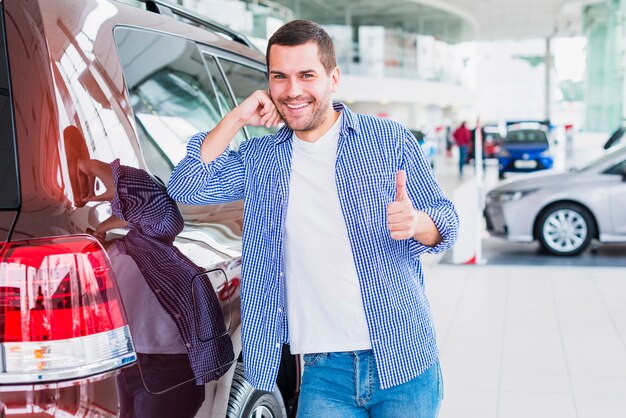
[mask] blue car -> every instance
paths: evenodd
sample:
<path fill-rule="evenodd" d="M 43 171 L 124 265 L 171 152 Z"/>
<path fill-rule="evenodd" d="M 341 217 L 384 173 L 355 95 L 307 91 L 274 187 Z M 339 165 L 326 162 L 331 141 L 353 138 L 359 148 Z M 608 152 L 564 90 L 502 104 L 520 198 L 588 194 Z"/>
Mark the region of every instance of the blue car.
<path fill-rule="evenodd" d="M 418 141 L 419 145 L 421 146 L 424 153 L 430 163 L 432 169 L 434 169 L 434 166 L 436 154 L 436 144 L 431 139 L 427 138 L 423 132 L 419 130 L 413 130 L 412 128 L 411 132 L 415 137 Z"/>
<path fill-rule="evenodd" d="M 552 168 L 554 163 L 550 148 L 550 144 L 545 132 L 543 129 L 514 129 L 509 131 L 504 139 L 498 156 L 499 168 L 499 177 L 503 179 L 506 172 L 529 172 Z"/>

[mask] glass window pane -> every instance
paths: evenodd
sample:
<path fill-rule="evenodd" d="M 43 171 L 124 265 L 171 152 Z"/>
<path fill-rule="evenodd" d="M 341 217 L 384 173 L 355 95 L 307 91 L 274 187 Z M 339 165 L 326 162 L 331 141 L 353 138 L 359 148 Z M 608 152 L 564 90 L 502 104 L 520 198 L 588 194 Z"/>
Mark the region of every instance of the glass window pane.
<path fill-rule="evenodd" d="M 620 175 L 624 175 L 626 168 L 626 160 L 625 160 L 613 166 L 607 170 L 606 169 L 605 174 Z"/>
<path fill-rule="evenodd" d="M 220 59 L 220 63 L 230 84 L 238 104 L 240 103 L 257 90 L 268 90 L 268 82 L 266 73 L 257 69 L 250 67 L 225 59 Z M 253 127 L 247 126 L 246 129 L 251 137 L 257 137 L 277 132 L 277 129 L 273 127 L 269 129 L 263 126 L 257 127 Z"/>
<path fill-rule="evenodd" d="M 215 84 L 221 77 L 219 71 L 209 76 L 202 56 L 194 42 L 168 35 L 141 30 L 126 28 L 116 28 L 115 37 L 138 129 L 138 135 L 146 163 L 151 172 L 162 180 L 167 182 L 174 166 L 186 155 L 186 146 L 189 138 L 198 132 L 211 130 L 233 106 L 229 96 L 221 86 Z"/>
<path fill-rule="evenodd" d="M 221 72 L 215 58 L 212 56 L 205 54 L 204 57 L 208 72 L 215 89 L 218 101 L 224 115 L 235 107 L 235 106 L 223 77 L 221 76 Z M 241 142 L 246 139 L 244 132 L 240 130 L 231 143 L 231 147 L 236 150 Z"/>

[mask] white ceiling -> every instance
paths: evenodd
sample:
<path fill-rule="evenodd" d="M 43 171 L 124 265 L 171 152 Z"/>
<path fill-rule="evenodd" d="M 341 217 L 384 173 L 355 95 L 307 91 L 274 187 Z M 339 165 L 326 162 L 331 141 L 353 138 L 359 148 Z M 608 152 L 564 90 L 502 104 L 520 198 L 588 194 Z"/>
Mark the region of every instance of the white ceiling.
<path fill-rule="evenodd" d="M 437 0 L 432 2 L 452 7 L 473 18 L 476 23 L 475 34 L 476 39 L 531 38 L 543 38 L 554 35 L 563 36 L 573 36 L 582 34 L 581 18 L 583 9 L 586 5 L 603 2 L 603 0 Z"/>
<path fill-rule="evenodd" d="M 573 36 L 582 34 L 581 18 L 583 7 L 588 4 L 605 2 L 608 0 L 273 0 L 274 3 L 281 4 L 294 11 L 301 18 L 310 19 L 322 24 L 345 24 L 349 22 L 355 25 L 379 25 L 392 28 L 398 27 L 411 32 L 434 35 L 451 42 L 474 39 L 501 39 L 544 38 L 550 36 Z"/>

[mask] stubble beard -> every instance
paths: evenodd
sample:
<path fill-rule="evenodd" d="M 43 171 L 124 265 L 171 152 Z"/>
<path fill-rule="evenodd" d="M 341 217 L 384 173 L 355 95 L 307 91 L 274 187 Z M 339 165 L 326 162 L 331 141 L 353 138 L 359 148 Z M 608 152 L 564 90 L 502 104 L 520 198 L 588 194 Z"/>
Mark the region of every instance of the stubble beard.
<path fill-rule="evenodd" d="M 294 132 L 308 132 L 314 130 L 320 126 L 325 122 L 330 101 L 328 97 L 322 102 L 320 102 L 320 106 L 315 106 L 315 104 L 319 102 L 314 101 L 308 105 L 315 107 L 310 117 L 310 118 L 304 120 L 290 121 L 283 112 L 279 111 L 279 113 L 287 126 Z M 283 102 L 282 102 L 283 106 L 288 106 Z"/>

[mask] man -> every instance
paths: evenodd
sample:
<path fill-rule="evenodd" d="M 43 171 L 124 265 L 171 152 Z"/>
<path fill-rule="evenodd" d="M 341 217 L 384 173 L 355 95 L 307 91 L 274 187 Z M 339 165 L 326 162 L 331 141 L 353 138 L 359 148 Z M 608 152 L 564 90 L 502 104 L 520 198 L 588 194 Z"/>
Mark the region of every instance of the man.
<path fill-rule="evenodd" d="M 175 200 L 190 204 L 207 204 L 244 198 L 242 281 L 242 339 L 246 378 L 256 389 L 273 389 L 283 343 L 289 343 L 292 354 L 303 354 L 305 365 L 298 409 L 299 417 L 404 416 L 435 417 L 441 400 L 441 383 L 434 329 L 423 285 L 423 274 L 419 254 L 447 250 L 456 238 L 459 223 L 455 210 L 435 182 L 429 166 L 413 135 L 395 122 L 352 113 L 345 105 L 332 103 L 332 94 L 339 86 L 340 72 L 336 65 L 333 43 L 326 32 L 314 22 L 297 20 L 286 24 L 270 38 L 267 50 L 269 93 L 257 91 L 233 110 L 208 134 L 199 133 L 190 140 L 187 156 L 174 170 L 167 190 Z M 276 134 L 243 142 L 237 152 L 227 149 L 229 142 L 244 125 L 276 125 L 282 121 L 287 125 Z"/>
<path fill-rule="evenodd" d="M 464 120 L 457 129 L 453 132 L 453 137 L 457 146 L 459 150 L 459 175 L 462 176 L 463 174 L 463 168 L 466 162 L 468 154 L 468 148 L 470 144 L 472 135 L 471 131 L 466 127 L 466 123 Z"/>

